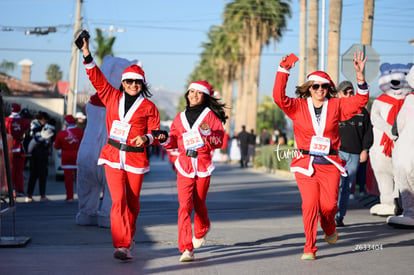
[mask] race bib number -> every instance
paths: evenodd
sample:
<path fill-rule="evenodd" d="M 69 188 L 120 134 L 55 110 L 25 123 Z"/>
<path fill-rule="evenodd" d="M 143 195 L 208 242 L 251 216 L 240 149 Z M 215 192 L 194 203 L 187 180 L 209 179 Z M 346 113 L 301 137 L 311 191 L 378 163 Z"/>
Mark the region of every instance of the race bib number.
<path fill-rule="evenodd" d="M 111 128 L 109 137 L 112 139 L 119 141 L 121 143 L 126 143 L 127 139 L 131 126 L 130 124 L 124 122 L 118 121 L 120 120 L 115 120 L 113 123 Z"/>
<path fill-rule="evenodd" d="M 183 140 L 184 146 L 186 150 L 196 150 L 196 149 L 204 146 L 204 142 L 198 130 L 193 130 L 183 134 Z"/>
<path fill-rule="evenodd" d="M 329 154 L 330 148 L 330 139 L 328 138 L 317 136 L 313 136 L 311 142 L 309 153 L 310 155 L 325 156 Z"/>

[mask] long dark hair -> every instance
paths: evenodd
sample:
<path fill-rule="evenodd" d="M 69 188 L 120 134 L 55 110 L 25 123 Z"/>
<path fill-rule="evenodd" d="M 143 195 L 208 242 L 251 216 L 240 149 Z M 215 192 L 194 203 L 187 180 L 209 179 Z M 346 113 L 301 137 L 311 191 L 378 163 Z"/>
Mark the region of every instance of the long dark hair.
<path fill-rule="evenodd" d="M 295 93 L 298 98 L 301 98 L 306 99 L 311 96 L 310 91 L 311 86 L 314 84 L 314 81 L 312 80 L 308 81 L 306 81 L 303 85 L 299 86 L 296 86 L 296 90 Z M 326 98 L 329 99 L 337 96 L 337 91 L 335 87 L 331 86 L 330 86 L 327 93 Z"/>
<path fill-rule="evenodd" d="M 224 103 L 220 103 L 218 99 L 212 96 L 210 96 L 205 93 L 203 93 L 203 100 L 202 105 L 210 108 L 213 112 L 220 120 L 224 124 L 229 116 L 226 116 L 224 108 L 228 108 Z M 190 105 L 188 98 L 189 91 L 187 91 L 184 96 L 186 100 L 187 107 L 191 106 Z"/>
<path fill-rule="evenodd" d="M 152 97 L 152 94 L 149 89 L 149 85 L 145 82 L 144 82 L 141 80 L 140 79 L 142 86 L 140 93 L 142 93 L 142 94 L 144 98 L 148 98 Z M 124 89 L 122 83 L 121 84 L 119 90 L 122 92 L 124 92 Z"/>

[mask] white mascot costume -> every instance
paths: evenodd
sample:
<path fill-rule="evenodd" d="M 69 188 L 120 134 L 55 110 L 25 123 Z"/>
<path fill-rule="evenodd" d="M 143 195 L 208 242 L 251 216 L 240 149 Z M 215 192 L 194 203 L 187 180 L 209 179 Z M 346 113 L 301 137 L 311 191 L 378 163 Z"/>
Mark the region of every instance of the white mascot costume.
<path fill-rule="evenodd" d="M 100 227 L 110 228 L 110 215 L 112 203 L 110 195 L 106 181 L 104 167 L 97 164 L 101 149 L 107 141 L 106 117 L 106 109 L 100 101 L 96 93 L 86 105 L 87 122 L 83 138 L 79 149 L 77 161 L 77 190 L 79 207 L 79 211 L 76 216 L 76 223 L 79 225 L 97 225 Z M 119 88 L 121 84 L 121 73 L 128 67 L 133 64 L 138 64 L 137 60 L 130 61 L 126 59 L 106 56 L 103 61 L 100 69 L 113 87 Z M 101 194 L 103 194 L 103 198 L 101 202 Z"/>
<path fill-rule="evenodd" d="M 412 148 L 412 142 L 414 135 L 414 94 L 412 93 L 407 96 L 401 109 L 398 114 L 396 124 L 398 131 L 398 139 L 396 140 L 392 158 L 395 176 L 395 182 L 399 189 L 403 211 L 402 215 L 398 216 L 391 216 L 386 219 L 388 224 L 397 228 L 407 228 L 414 229 L 414 151 Z M 408 82 L 414 91 L 414 65 L 407 76 Z"/>
<path fill-rule="evenodd" d="M 380 66 L 381 74 L 379 80 L 379 87 L 384 93 L 374 100 L 371 111 L 371 119 L 373 127 L 374 141 L 373 145 L 370 150 L 370 158 L 373 171 L 378 184 L 378 188 L 380 193 L 380 203 L 371 207 L 370 213 L 374 215 L 387 216 L 394 215 L 395 206 L 394 199 L 398 197 L 398 190 L 394 183 L 394 176 L 392 158 L 392 151 L 394 147 L 394 140 L 398 139 L 392 132 L 392 126 L 403 103 L 405 98 L 412 90 L 407 81 L 406 77 L 412 65 L 411 63 L 406 65 L 402 64 L 393 64 L 385 63 Z"/>

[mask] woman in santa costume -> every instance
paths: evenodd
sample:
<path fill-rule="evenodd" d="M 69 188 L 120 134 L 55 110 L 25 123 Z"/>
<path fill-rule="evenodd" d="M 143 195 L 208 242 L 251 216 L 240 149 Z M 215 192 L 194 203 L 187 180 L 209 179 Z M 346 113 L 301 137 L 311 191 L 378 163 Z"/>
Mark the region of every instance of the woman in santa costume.
<path fill-rule="evenodd" d="M 340 142 L 338 121 L 347 120 L 358 113 L 368 102 L 368 86 L 363 75 L 366 59 L 362 53 L 354 54 L 354 67 L 358 84 L 357 95 L 349 98 L 334 98 L 336 91 L 334 84 L 327 73 L 318 71 L 312 73 L 307 76 L 307 80 L 302 86 L 298 86 L 296 92 L 297 98 L 286 97 L 285 91 L 291 68 L 294 64 L 285 64 L 287 58 L 283 57 L 277 73 L 273 90 L 273 96 L 275 103 L 293 120 L 293 128 L 299 153 L 297 157 L 292 160 L 291 170 L 295 175 L 299 190 L 301 194 L 303 219 L 306 241 L 301 259 L 306 260 L 314 260 L 317 249 L 316 244 L 318 215 L 320 218 L 320 223 L 325 235 L 325 240 L 330 244 L 336 243 L 338 236 L 334 219 L 337 211 L 337 204 L 340 174 L 346 175 L 342 160 L 337 156 Z"/>
<path fill-rule="evenodd" d="M 145 81 L 145 74 L 141 67 L 134 65 L 127 67 L 121 75 L 121 86 L 117 89 L 111 86 L 101 71 L 94 62 L 89 50 L 88 40 L 84 39 L 82 48 L 86 70 L 92 84 L 98 93 L 99 97 L 106 108 L 106 124 L 109 135 L 107 144 L 102 148 L 98 164 L 105 166 L 105 173 L 112 200 L 111 219 L 111 228 L 113 243 L 115 248 L 114 257 L 121 260 L 127 260 L 132 258 L 131 251 L 135 245 L 134 238 L 136 230 L 136 221 L 140 210 L 139 197 L 142 185 L 144 174 L 150 170 L 146 152 L 146 147 L 152 144 L 155 139 L 151 132 L 153 130 L 158 130 L 160 122 L 159 113 L 155 105 L 147 99 L 151 94 Z"/>
<path fill-rule="evenodd" d="M 181 253 L 180 262 L 194 261 L 193 249 L 201 247 L 205 241 L 205 237 L 210 228 L 210 222 L 206 205 L 205 203 L 211 175 L 215 167 L 212 162 L 212 152 L 223 145 L 224 130 L 222 125 L 226 120 L 224 109 L 224 104 L 220 104 L 213 96 L 213 90 L 211 85 L 206 81 L 196 81 L 189 84 L 185 97 L 187 104 L 185 110 L 177 115 L 172 124 L 167 141 L 161 144 L 167 149 L 171 149 L 178 148 L 178 156 L 174 164 L 177 172 L 177 185 L 179 206 L 178 215 L 178 247 Z M 191 215 L 194 206 L 195 211 L 194 220 L 194 236 L 193 238 Z"/>
<path fill-rule="evenodd" d="M 73 187 L 74 181 L 76 185 L 76 180 L 77 164 L 76 166 L 78 152 L 83 136 L 84 130 L 78 127 L 77 128 L 76 119 L 71 115 L 66 115 L 64 119 L 64 123 L 65 129 L 58 132 L 54 145 L 54 149 L 61 150 L 61 165 L 64 172 L 64 178 L 66 193 L 66 201 L 69 202 L 73 201 L 74 194 Z"/>

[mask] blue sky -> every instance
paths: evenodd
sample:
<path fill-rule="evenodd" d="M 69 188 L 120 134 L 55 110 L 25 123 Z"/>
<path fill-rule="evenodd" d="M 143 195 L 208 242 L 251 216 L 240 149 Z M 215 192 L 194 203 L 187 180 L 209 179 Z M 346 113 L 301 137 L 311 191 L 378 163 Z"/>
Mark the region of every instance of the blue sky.
<path fill-rule="evenodd" d="M 147 80 L 153 88 L 161 88 L 181 94 L 185 89 L 187 78 L 198 61 L 202 43 L 207 41 L 207 34 L 211 26 L 222 23 L 222 15 L 225 6 L 229 1 L 221 0 L 119 0 L 84 0 L 82 13 L 84 28 L 90 29 L 93 39 L 96 28 L 108 29 L 111 25 L 126 32 L 113 33 L 117 37 L 114 47 L 115 56 L 131 59 L 138 59 L 142 61 Z M 5 60 L 17 63 L 27 58 L 33 61 L 32 81 L 45 81 L 47 67 L 53 63 L 58 64 L 63 72 L 63 80 L 69 79 L 74 16 L 76 9 L 76 0 L 1 0 L 0 5 L 0 62 Z M 373 47 L 381 56 L 381 62 L 398 63 L 408 63 L 414 60 L 414 47 L 407 42 L 414 38 L 414 0 L 375 0 Z M 288 21 L 288 29 L 278 43 L 263 48 L 259 88 L 260 95 L 271 95 L 275 71 L 282 55 L 292 52 L 299 54 L 299 0 L 291 0 L 292 17 Z M 341 55 L 351 46 L 360 42 L 361 28 L 364 0 L 343 0 L 343 9 L 341 45 Z M 25 35 L 24 30 L 30 28 L 56 26 L 58 31 L 45 36 Z M 297 69 L 293 68 L 288 88 L 292 96 L 297 78 Z M 81 65 L 79 91 L 88 85 Z M 371 90 L 373 95 L 379 95 L 377 82 L 373 80 Z M 8 74 L 21 78 L 20 66 Z M 12 31 L 5 31 L 3 27 L 11 27 Z M 330 0 L 326 0 L 326 11 Z M 340 80 L 345 80 L 342 74 Z M 327 15 L 326 22 L 330 19 Z"/>

